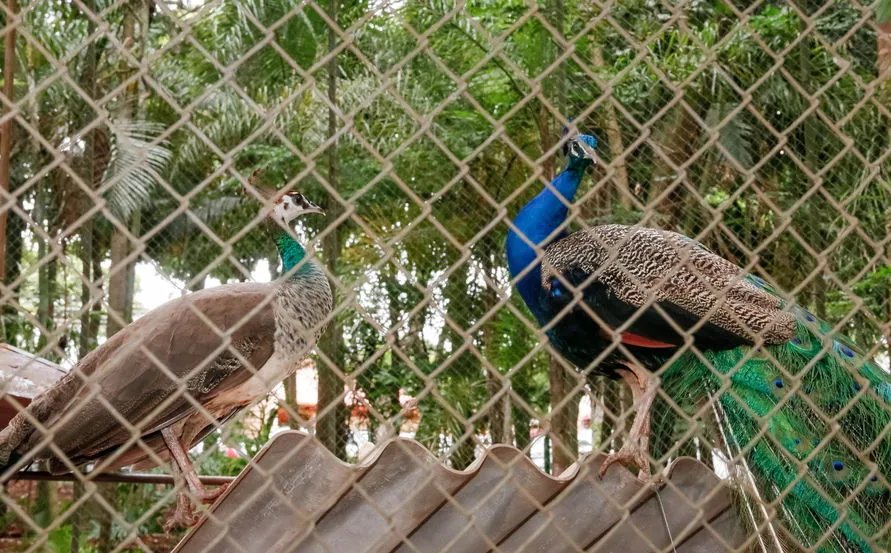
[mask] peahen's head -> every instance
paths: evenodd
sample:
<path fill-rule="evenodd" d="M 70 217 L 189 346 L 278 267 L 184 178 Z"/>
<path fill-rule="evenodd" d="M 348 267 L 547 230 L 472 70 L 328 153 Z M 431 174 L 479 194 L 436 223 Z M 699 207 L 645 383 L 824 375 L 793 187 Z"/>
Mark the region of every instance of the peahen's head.
<path fill-rule="evenodd" d="M 564 146 L 564 153 L 568 156 L 567 169 L 572 170 L 583 170 L 596 162 L 596 158 L 595 149 L 597 145 L 597 141 L 595 137 L 588 135 L 581 135 L 568 140 Z"/>
<path fill-rule="evenodd" d="M 309 200 L 299 192 L 293 191 L 281 193 L 269 186 L 257 183 L 260 170 L 256 170 L 248 180 L 248 186 L 243 190 L 248 197 L 258 195 L 260 200 L 265 204 L 264 210 L 269 220 L 283 226 L 289 226 L 290 222 L 299 216 L 310 213 L 324 214 L 323 210 Z"/>
<path fill-rule="evenodd" d="M 270 216 L 279 222 L 287 224 L 299 216 L 306 214 L 313 213 L 324 214 L 323 210 L 313 203 L 300 193 L 296 191 L 291 191 L 277 197 L 273 202 L 273 207 Z"/>

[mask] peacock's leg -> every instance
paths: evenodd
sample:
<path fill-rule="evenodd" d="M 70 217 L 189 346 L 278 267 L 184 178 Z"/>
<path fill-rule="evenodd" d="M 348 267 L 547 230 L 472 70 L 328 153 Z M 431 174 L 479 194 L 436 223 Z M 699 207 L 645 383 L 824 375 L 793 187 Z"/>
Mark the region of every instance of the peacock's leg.
<path fill-rule="evenodd" d="M 627 439 L 618 451 L 607 456 L 600 467 L 599 474 L 601 479 L 611 465 L 618 463 L 626 467 L 637 466 L 640 471 L 638 477 L 643 480 L 647 480 L 651 477 L 649 454 L 650 420 L 650 411 L 658 389 L 658 380 L 645 369 L 629 364 L 628 369 L 618 371 L 631 390 L 637 412 L 633 420 Z"/>
<path fill-rule="evenodd" d="M 186 482 L 192 494 L 200 501 L 204 503 L 211 503 L 224 492 L 227 486 L 223 485 L 214 490 L 207 490 L 200 480 L 192 462 L 175 431 L 175 427 L 167 427 L 161 430 L 162 436 L 171 454 L 172 461 L 171 465 L 175 476 L 182 477 Z M 186 491 L 181 489 L 177 494 L 177 507 L 165 525 L 165 529 L 169 530 L 176 526 L 190 526 L 196 524 L 199 518 Z"/>

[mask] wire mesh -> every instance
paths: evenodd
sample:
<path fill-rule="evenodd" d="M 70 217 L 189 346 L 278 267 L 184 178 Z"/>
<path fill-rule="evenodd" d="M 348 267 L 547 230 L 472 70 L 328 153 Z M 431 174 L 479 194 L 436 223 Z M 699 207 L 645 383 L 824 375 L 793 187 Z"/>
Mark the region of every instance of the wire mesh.
<path fill-rule="evenodd" d="M 425 499 L 467 521 L 438 550 L 457 552 L 471 533 L 480 551 L 598 551 L 617 545 L 576 532 L 569 501 L 605 504 L 621 517 L 607 529 L 617 536 L 630 524 L 640 548 L 665 552 L 697 547 L 691 530 L 671 517 L 690 509 L 727 551 L 881 551 L 889 546 L 891 270 L 891 110 L 891 4 L 884 0 L 704 1 L 393 2 L 9 0 L 2 6 L 4 54 L 0 152 L 0 259 L 3 349 L 0 363 L 1 551 L 170 551 L 187 530 L 165 522 L 195 523 L 193 506 L 216 499 L 189 469 L 188 451 L 199 475 L 236 476 L 246 467 L 261 482 L 239 499 L 246 520 L 259 503 L 293 516 L 306 533 L 281 537 L 280 550 L 338 551 L 353 528 L 330 527 L 330 513 L 353 508 L 380 517 L 366 551 L 426 551 L 435 532 L 410 521 Z M 738 535 L 707 514 L 723 492 L 717 488 L 692 501 L 674 479 L 654 480 L 628 496 L 600 483 L 601 454 L 622 455 L 642 444 L 648 459 L 627 465 L 657 475 L 682 456 L 695 457 L 735 491 Z M 487 503 L 505 495 L 535 510 L 538 527 L 481 526 Z M 499 475 L 471 505 L 439 464 L 471 474 L 495 463 Z M 270 465 L 250 461 L 272 437 L 289 428 L 312 434 Z M 655 486 L 670 544 L 639 523 L 641 497 Z M 211 510 L 206 519 L 222 530 L 207 550 L 251 551 L 252 534 L 238 535 Z M 389 496 L 334 459 L 389 467 Z M 314 498 L 289 495 L 303 471 L 331 485 Z M 527 470 L 530 463 L 562 482 L 559 494 L 541 494 Z M 577 172 L 581 145 L 579 134 L 597 137 L 596 163 Z M 73 483 L 15 479 L 17 471 L 66 473 Z M 510 235 L 533 256 L 518 269 L 504 250 Z M 553 203 L 536 218 L 515 218 L 540 193 Z M 175 485 L 133 483 L 140 471 L 174 475 Z M 681 233 L 624 234 L 615 223 Z M 524 455 L 493 454 L 495 444 L 515 445 Z M 566 175 L 583 175 L 579 191 L 566 192 Z M 114 472 L 127 473 L 131 482 L 108 483 Z"/>

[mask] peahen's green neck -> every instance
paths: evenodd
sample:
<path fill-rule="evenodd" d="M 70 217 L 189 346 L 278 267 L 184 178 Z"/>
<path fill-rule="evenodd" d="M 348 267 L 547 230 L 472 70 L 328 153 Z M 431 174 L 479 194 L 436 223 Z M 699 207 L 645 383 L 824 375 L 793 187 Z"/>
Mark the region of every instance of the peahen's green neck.
<path fill-rule="evenodd" d="M 315 273 L 315 268 L 312 262 L 301 263 L 305 257 L 306 253 L 304 247 L 286 231 L 280 227 L 274 230 L 274 240 L 281 256 L 283 267 L 283 274 L 290 272 L 296 265 L 301 264 L 297 271 L 289 278 L 294 279 Z"/>

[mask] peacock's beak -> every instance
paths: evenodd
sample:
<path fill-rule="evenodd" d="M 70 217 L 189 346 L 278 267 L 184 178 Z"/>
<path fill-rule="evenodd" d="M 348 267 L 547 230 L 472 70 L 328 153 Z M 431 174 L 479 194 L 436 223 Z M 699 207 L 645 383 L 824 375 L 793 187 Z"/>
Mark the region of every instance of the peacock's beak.
<path fill-rule="evenodd" d="M 569 143 L 569 147 L 571 152 L 575 157 L 587 159 L 593 162 L 596 162 L 596 154 L 594 149 L 581 138 L 574 138 Z"/>

